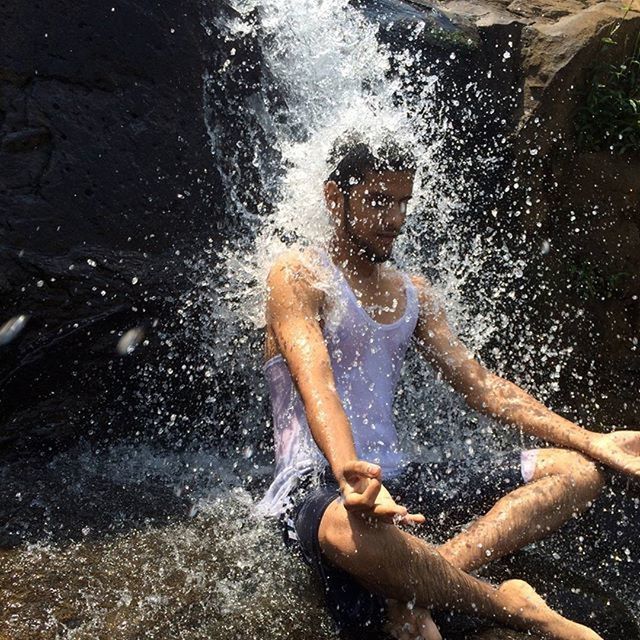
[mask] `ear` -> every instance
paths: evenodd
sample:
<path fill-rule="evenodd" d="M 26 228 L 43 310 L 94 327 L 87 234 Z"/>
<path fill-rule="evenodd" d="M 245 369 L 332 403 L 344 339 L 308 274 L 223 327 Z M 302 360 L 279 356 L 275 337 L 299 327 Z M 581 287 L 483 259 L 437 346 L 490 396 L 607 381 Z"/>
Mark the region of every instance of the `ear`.
<path fill-rule="evenodd" d="M 337 183 L 333 181 L 327 181 L 324 185 L 324 192 L 325 202 L 329 213 L 335 222 L 339 222 L 342 218 L 344 203 L 344 197 Z"/>

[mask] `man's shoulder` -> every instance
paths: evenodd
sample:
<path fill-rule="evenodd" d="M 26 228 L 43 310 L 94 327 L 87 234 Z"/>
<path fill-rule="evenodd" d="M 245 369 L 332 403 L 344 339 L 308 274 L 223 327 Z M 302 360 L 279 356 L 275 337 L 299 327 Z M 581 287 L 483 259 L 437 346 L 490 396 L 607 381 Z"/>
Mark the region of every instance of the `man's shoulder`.
<path fill-rule="evenodd" d="M 319 252 L 313 248 L 305 247 L 290 247 L 278 254 L 272 262 L 269 269 L 269 275 L 280 273 L 289 276 L 299 276 L 303 275 L 316 280 L 319 276 L 320 261 Z"/>
<path fill-rule="evenodd" d="M 293 247 L 283 251 L 274 259 L 270 266 L 267 280 L 270 290 L 276 288 L 290 290 L 299 293 L 304 292 L 315 295 L 321 294 L 318 284 L 321 279 L 321 262 L 317 251 L 313 248 L 299 247 Z"/>
<path fill-rule="evenodd" d="M 430 282 L 424 275 L 417 273 L 411 273 L 407 272 L 406 274 L 409 278 L 412 283 L 416 288 L 420 295 L 428 294 L 432 291 L 432 287 Z"/>
<path fill-rule="evenodd" d="M 428 282 L 426 278 L 421 274 L 409 272 L 406 272 L 406 275 L 409 277 L 413 284 L 419 287 L 424 287 Z"/>
<path fill-rule="evenodd" d="M 444 309 L 441 297 L 427 277 L 421 274 L 412 273 L 407 274 L 417 291 L 420 306 L 423 312 L 427 312 L 431 314 L 440 312 Z"/>

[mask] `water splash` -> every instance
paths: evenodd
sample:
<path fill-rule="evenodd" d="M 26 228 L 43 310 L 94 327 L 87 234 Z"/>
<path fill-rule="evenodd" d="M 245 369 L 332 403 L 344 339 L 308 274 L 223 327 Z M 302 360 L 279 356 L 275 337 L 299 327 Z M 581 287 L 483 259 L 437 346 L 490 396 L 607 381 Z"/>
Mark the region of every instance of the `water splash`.
<path fill-rule="evenodd" d="M 198 315 L 216 319 L 216 335 L 207 337 L 215 345 L 234 345 L 233 361 L 243 362 L 247 372 L 255 370 L 264 315 L 266 274 L 275 257 L 289 246 L 325 244 L 332 230 L 323 199 L 323 183 L 330 170 L 326 162 L 331 142 L 346 130 L 358 130 L 375 148 L 391 130 L 399 141 L 413 149 L 418 161 L 413 200 L 395 261 L 406 270 L 429 273 L 453 323 L 471 349 L 478 352 L 509 319 L 501 302 L 512 294 L 525 266 L 522 258 L 509 251 L 497 232 L 481 234 L 469 229 L 469 207 L 476 195 L 479 173 L 498 170 L 503 141 L 464 153 L 470 139 L 460 122 L 468 126 L 479 117 L 471 106 L 483 96 L 476 84 L 470 81 L 447 97 L 443 70 L 456 63 L 456 53 L 441 50 L 432 61 L 407 48 L 420 37 L 425 25 L 416 22 L 405 33 L 407 45 L 396 49 L 380 42 L 380 27 L 344 0 L 334 0 L 317 6 L 289 1 L 268 0 L 263 2 L 233 2 L 234 18 L 218 25 L 229 50 L 236 53 L 221 64 L 218 76 L 209 72 L 205 79 L 205 111 L 214 157 L 220 160 L 230 146 L 254 147 L 256 157 L 274 157 L 278 162 L 253 162 L 251 172 L 236 162 L 219 164 L 228 199 L 228 210 L 237 230 L 220 251 L 209 250 L 208 256 L 192 267 L 211 288 L 206 300 L 201 289 L 186 295 L 191 327 L 198 326 Z M 254 64 L 261 83 L 233 108 L 233 116 L 246 123 L 243 140 L 231 146 L 216 122 L 214 82 L 233 76 L 240 48 L 261 52 L 261 59 Z M 451 428 L 462 437 L 469 437 L 456 402 L 453 398 L 448 404 Z M 414 376 L 403 397 L 412 400 L 433 385 L 422 375 Z M 227 351 L 214 348 L 210 354 L 219 367 L 229 367 Z M 400 421 L 411 431 L 411 417 L 402 412 Z M 254 207 L 246 206 L 252 197 L 238 198 L 242 192 L 254 195 Z"/>

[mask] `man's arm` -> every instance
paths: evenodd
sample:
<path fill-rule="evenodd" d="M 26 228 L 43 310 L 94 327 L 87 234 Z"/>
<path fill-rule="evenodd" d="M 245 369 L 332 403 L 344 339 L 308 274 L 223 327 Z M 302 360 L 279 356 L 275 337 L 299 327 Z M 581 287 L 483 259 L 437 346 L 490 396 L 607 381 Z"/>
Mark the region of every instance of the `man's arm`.
<path fill-rule="evenodd" d="M 383 489 L 380 480 L 381 470 L 378 465 L 358 460 L 350 424 L 337 392 L 329 355 L 319 323 L 322 292 L 314 286 L 315 276 L 299 254 L 291 252 L 280 257 L 273 266 L 268 277 L 267 324 L 273 332 L 280 352 L 286 361 L 304 405 L 308 424 L 315 441 L 325 456 L 342 491 L 345 507 L 383 518 L 390 518 L 396 515 L 418 521 L 407 514 L 407 510 L 395 504 Z"/>
<path fill-rule="evenodd" d="M 640 434 L 630 431 L 625 439 L 613 434 L 603 435 L 586 430 L 550 410 L 518 386 L 492 373 L 478 362 L 454 334 L 449 326 L 444 312 L 424 278 L 414 276 L 414 283 L 418 288 L 420 303 L 420 314 L 415 336 L 420 351 L 442 374 L 445 379 L 461 394 L 472 408 L 520 428 L 523 432 L 559 446 L 579 451 L 626 473 L 640 476 Z"/>

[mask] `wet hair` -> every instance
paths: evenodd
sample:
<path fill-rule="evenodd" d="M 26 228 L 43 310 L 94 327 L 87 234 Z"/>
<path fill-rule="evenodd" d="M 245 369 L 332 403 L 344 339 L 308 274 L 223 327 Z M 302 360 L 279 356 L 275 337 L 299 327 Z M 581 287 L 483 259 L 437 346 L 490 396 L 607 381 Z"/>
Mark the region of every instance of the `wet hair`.
<path fill-rule="evenodd" d="M 400 171 L 407 171 L 416 172 L 416 159 L 411 150 L 401 145 L 389 134 L 384 136 L 381 143 L 374 148 L 357 131 L 349 130 L 334 141 L 328 157 L 328 164 L 331 169 L 326 181 L 334 181 L 343 193 L 348 193 L 350 188 L 364 180 L 367 172 Z"/>

